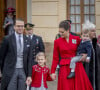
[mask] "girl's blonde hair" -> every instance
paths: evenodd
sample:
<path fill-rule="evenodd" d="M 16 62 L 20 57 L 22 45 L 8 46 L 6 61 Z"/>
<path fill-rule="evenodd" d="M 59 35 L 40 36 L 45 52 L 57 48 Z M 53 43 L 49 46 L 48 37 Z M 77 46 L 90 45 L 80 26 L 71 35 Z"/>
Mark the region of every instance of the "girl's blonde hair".
<path fill-rule="evenodd" d="M 46 59 L 46 56 L 44 52 L 41 52 L 37 53 L 36 57 L 36 61 L 37 61 L 39 56 L 44 56 Z"/>
<path fill-rule="evenodd" d="M 38 57 L 40 56 L 44 56 L 46 60 L 46 56 L 44 52 L 39 52 L 38 54 L 37 52 L 36 59 L 34 60 L 38 61 Z M 46 65 L 46 61 L 44 64 Z"/>

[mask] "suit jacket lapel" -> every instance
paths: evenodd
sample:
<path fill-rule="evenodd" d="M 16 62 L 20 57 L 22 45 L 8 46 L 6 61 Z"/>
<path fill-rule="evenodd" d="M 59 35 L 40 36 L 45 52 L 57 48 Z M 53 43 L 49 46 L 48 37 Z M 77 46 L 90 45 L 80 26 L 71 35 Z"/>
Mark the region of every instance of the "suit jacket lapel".
<path fill-rule="evenodd" d="M 24 35 L 23 36 L 23 56 L 26 48 L 26 43 L 27 41 Z"/>
<path fill-rule="evenodd" d="M 13 47 L 15 54 L 16 56 L 17 54 L 17 50 L 16 39 L 15 34 L 13 34 L 12 37 L 12 41 Z"/>
<path fill-rule="evenodd" d="M 34 34 L 32 37 L 32 40 L 34 40 L 35 36 Z"/>
<path fill-rule="evenodd" d="M 24 58 L 25 58 L 25 54 L 26 44 L 26 39 L 24 35 L 23 34 L 23 64 L 25 59 Z"/>
<path fill-rule="evenodd" d="M 35 44 L 36 42 L 36 38 L 34 34 L 32 37 L 32 43 Z"/>

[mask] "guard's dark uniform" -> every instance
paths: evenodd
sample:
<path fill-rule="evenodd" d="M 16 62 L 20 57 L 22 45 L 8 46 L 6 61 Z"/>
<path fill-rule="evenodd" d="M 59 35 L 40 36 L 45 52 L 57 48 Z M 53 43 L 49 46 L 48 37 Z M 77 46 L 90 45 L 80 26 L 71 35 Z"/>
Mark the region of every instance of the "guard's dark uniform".
<path fill-rule="evenodd" d="M 40 52 L 45 52 L 45 49 L 43 41 L 41 37 L 36 35 L 33 35 L 32 40 L 31 38 L 32 43 L 31 41 L 32 45 L 32 52 L 33 54 L 32 59 L 35 60 L 36 56 L 37 53 Z M 32 64 L 33 65 L 37 63 L 33 61 Z"/>
<path fill-rule="evenodd" d="M 36 56 L 37 53 L 40 52 L 45 52 L 45 49 L 44 44 L 42 38 L 42 37 L 32 34 L 33 35 L 27 35 L 27 37 L 29 37 L 31 41 L 32 47 L 32 51 L 31 52 L 33 53 L 32 56 L 33 54 L 32 59 L 32 65 L 33 65 L 37 64 L 35 60 Z M 32 30 L 34 26 L 34 24 L 28 23 L 24 25 L 26 26 L 25 27 L 27 31 Z"/>

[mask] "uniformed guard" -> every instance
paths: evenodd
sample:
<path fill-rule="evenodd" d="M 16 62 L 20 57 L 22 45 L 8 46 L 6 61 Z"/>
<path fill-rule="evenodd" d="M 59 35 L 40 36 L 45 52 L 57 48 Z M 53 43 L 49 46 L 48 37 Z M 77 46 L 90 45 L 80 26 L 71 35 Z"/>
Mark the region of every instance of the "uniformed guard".
<path fill-rule="evenodd" d="M 33 29 L 35 25 L 30 23 L 26 23 L 28 24 L 25 24 L 26 36 L 29 37 L 32 42 L 32 49 L 33 57 L 32 55 L 33 59 L 32 65 L 38 64 L 34 61 L 35 60 L 36 54 L 39 52 L 45 52 L 45 49 L 44 44 L 42 38 L 43 37 L 38 36 L 33 33 L 34 30 Z"/>

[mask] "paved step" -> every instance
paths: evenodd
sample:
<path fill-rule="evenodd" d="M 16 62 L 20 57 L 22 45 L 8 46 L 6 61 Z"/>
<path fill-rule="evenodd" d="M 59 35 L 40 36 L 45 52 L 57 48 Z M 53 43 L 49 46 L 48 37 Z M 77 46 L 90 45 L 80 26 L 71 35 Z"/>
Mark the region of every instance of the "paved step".
<path fill-rule="evenodd" d="M 47 59 L 47 64 L 51 70 L 52 59 L 53 55 L 53 43 L 45 43 L 45 48 Z M 48 86 L 48 90 L 57 90 L 57 80 L 55 81 L 49 81 L 47 82 Z"/>

